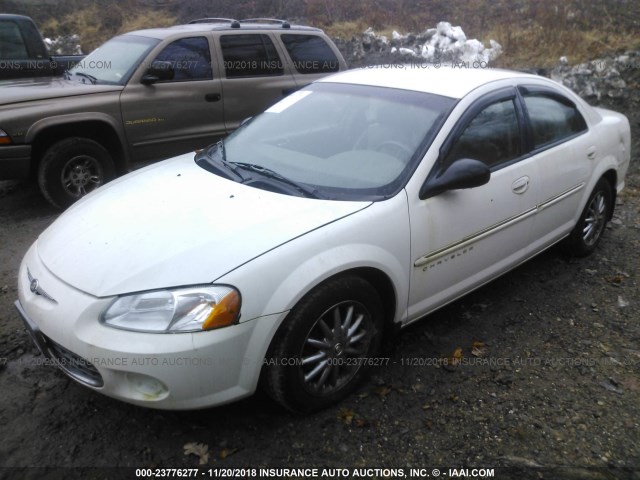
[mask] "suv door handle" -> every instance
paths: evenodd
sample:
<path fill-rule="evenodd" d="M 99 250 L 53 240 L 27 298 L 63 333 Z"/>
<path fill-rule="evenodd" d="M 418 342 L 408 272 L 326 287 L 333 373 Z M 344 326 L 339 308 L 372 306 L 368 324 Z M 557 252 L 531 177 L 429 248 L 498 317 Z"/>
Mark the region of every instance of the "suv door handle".
<path fill-rule="evenodd" d="M 204 97 L 207 102 L 216 102 L 221 100 L 221 94 L 219 93 L 208 93 L 210 94 L 205 94 L 205 97 Z"/>
<path fill-rule="evenodd" d="M 594 146 L 592 146 L 587 149 L 587 157 L 589 160 L 593 160 L 596 158 L 597 154 L 597 148 Z"/>

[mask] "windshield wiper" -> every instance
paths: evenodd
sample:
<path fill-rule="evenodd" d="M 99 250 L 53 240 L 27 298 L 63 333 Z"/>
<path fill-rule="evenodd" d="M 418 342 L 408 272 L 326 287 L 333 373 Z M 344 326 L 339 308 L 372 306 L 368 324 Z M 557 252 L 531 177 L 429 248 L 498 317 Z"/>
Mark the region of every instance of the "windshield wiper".
<path fill-rule="evenodd" d="M 274 179 L 294 187 L 296 189 L 308 197 L 317 199 L 322 197 L 317 190 L 298 183 L 284 176 L 279 173 L 267 168 L 254 164 L 242 162 L 229 162 L 234 165 L 243 169 L 258 173 L 268 178 Z"/>
<path fill-rule="evenodd" d="M 75 75 L 84 77 L 88 79 L 94 86 L 97 82 L 97 78 L 89 74 L 87 74 L 83 72 L 74 72 Z"/>
<path fill-rule="evenodd" d="M 197 154 L 194 160 L 199 164 L 204 163 L 205 169 L 221 175 L 230 180 L 235 181 L 244 182 L 245 178 L 237 172 L 237 168 L 226 161 L 226 152 L 223 139 L 218 142 L 211 145 Z"/>

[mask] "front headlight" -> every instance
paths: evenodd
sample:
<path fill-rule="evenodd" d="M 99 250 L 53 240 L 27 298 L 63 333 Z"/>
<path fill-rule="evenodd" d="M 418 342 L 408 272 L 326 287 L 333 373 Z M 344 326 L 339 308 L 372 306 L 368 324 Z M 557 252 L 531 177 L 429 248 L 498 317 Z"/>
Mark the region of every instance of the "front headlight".
<path fill-rule="evenodd" d="M 0 145 L 9 145 L 13 143 L 11 138 L 4 130 L 0 129 Z"/>
<path fill-rule="evenodd" d="M 224 327 L 234 324 L 239 319 L 241 300 L 239 292 L 231 286 L 204 286 L 197 287 L 152 291 L 118 297 L 103 314 L 102 319 L 104 324 L 112 327 L 141 332 L 169 333 L 193 332 Z"/>

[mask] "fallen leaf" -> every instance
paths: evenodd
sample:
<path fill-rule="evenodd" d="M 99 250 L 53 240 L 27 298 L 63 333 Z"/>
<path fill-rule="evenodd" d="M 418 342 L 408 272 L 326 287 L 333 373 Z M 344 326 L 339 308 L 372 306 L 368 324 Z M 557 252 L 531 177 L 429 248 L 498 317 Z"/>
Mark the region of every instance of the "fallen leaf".
<path fill-rule="evenodd" d="M 234 454 L 238 451 L 238 448 L 224 448 L 219 454 L 220 459 L 224 460 L 226 458 Z"/>
<path fill-rule="evenodd" d="M 364 428 L 369 426 L 369 422 L 365 419 L 361 418 L 357 418 L 355 421 L 355 426 L 359 428 Z"/>
<path fill-rule="evenodd" d="M 347 425 L 351 425 L 352 422 L 355 415 L 355 412 L 346 408 L 341 408 L 338 412 L 337 418 L 343 423 Z"/>
<path fill-rule="evenodd" d="M 471 354 L 477 357 L 481 357 L 485 356 L 488 352 L 488 347 L 482 342 L 478 341 L 474 341 L 472 344 L 471 350 Z"/>
<path fill-rule="evenodd" d="M 615 284 L 620 284 L 624 281 L 625 277 L 621 274 L 617 274 L 619 275 L 615 275 L 605 276 L 605 280 L 610 283 Z"/>
<path fill-rule="evenodd" d="M 204 465 L 208 463 L 209 457 L 209 449 L 208 445 L 202 443 L 198 443 L 192 442 L 184 445 L 184 455 L 195 455 L 199 457 L 199 464 Z"/>
<path fill-rule="evenodd" d="M 375 393 L 382 398 L 386 397 L 392 390 L 392 388 L 388 386 L 381 386 L 375 389 Z"/>
<path fill-rule="evenodd" d="M 451 357 L 449 357 L 449 361 L 450 360 L 452 365 L 458 365 L 461 363 L 463 356 L 461 347 L 458 347 L 453 353 Z"/>

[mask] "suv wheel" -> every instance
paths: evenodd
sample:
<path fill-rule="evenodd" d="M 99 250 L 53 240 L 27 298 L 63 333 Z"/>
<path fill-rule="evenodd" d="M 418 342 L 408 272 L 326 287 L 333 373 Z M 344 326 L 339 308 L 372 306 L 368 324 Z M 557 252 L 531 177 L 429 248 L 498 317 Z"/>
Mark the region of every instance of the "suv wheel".
<path fill-rule="evenodd" d="M 38 184 L 44 196 L 50 203 L 59 208 L 66 208 L 79 199 L 115 177 L 115 170 L 112 158 L 108 151 L 100 144 L 87 138 L 74 137 L 57 142 L 47 150 L 41 161 L 38 173 Z"/>

